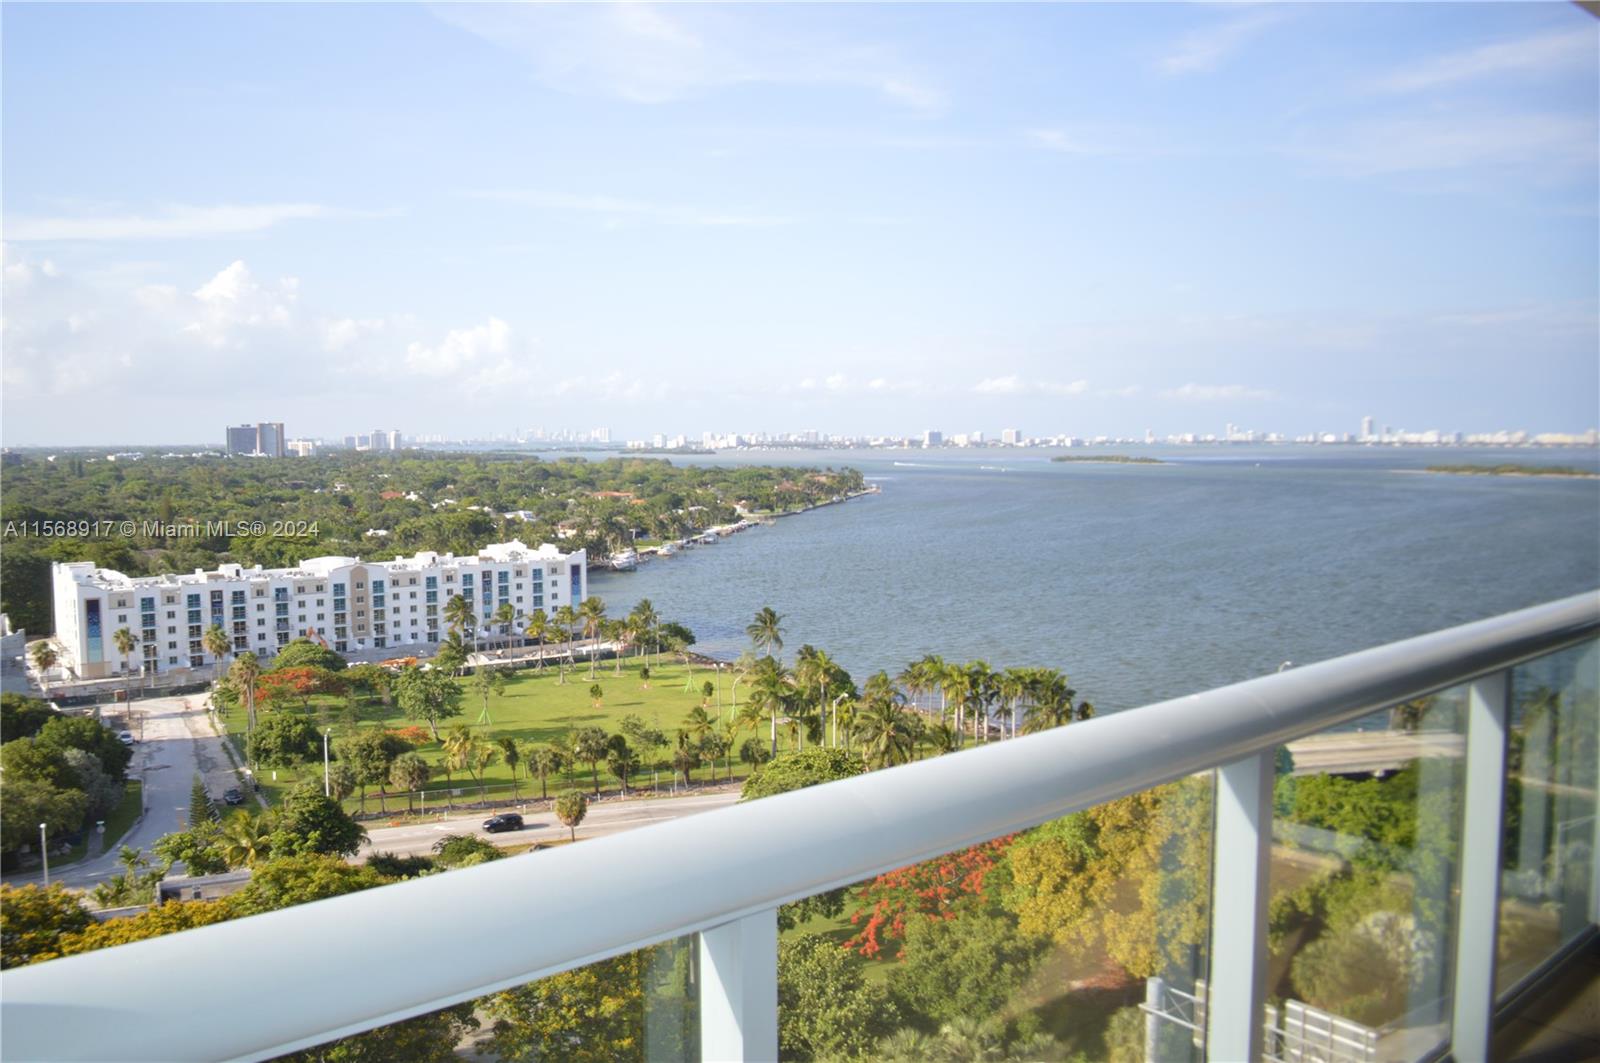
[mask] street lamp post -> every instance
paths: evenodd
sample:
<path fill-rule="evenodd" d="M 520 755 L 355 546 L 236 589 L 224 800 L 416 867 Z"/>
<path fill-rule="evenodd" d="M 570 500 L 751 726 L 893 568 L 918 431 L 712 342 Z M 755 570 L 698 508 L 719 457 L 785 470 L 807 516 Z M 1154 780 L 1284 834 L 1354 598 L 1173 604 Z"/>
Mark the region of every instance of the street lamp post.
<path fill-rule="evenodd" d="M 838 734 L 837 709 L 840 702 L 849 696 L 847 691 L 833 699 L 832 706 L 832 747 L 837 748 L 838 744 Z"/>
<path fill-rule="evenodd" d="M 43 861 L 43 883 L 46 888 L 49 884 L 48 854 L 47 839 L 47 824 L 42 822 L 39 824 L 41 856 Z"/>
<path fill-rule="evenodd" d="M 329 731 L 325 729 L 323 735 L 324 757 L 324 781 L 325 797 L 331 797 L 331 789 L 329 769 Z"/>

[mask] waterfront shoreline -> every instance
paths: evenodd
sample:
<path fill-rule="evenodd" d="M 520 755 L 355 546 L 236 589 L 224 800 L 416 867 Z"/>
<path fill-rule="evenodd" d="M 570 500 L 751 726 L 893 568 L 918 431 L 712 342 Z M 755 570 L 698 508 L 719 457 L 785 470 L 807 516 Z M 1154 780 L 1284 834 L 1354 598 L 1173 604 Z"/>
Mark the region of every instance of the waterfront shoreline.
<path fill-rule="evenodd" d="M 878 484 L 870 484 L 860 490 L 850 492 L 797 509 L 770 513 L 746 512 L 736 524 L 712 526 L 682 539 L 672 540 L 655 546 L 635 547 L 638 565 L 649 559 L 659 559 L 661 548 L 673 546 L 673 553 L 697 544 L 714 545 L 702 542 L 705 535 L 715 535 L 718 540 L 786 517 L 793 517 L 850 501 L 862 497 L 882 493 Z M 617 570 L 611 564 L 612 554 L 594 560 L 594 566 L 605 571 L 631 571 L 631 569 Z"/>

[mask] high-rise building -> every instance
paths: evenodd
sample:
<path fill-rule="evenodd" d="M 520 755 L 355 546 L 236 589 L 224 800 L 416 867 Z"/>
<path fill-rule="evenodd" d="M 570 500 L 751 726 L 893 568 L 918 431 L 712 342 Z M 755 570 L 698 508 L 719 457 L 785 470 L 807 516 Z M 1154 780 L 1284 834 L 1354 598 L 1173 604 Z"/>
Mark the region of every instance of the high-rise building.
<path fill-rule="evenodd" d="M 252 425 L 228 426 L 227 431 L 227 450 L 228 454 L 259 455 L 274 457 L 285 457 L 287 452 L 283 422 L 263 422 Z"/>
<path fill-rule="evenodd" d="M 253 454 L 257 452 L 258 436 L 257 426 L 251 425 L 239 425 L 226 428 L 227 440 L 227 454 Z"/>
<path fill-rule="evenodd" d="M 301 457 L 309 457 L 315 455 L 317 448 L 316 442 L 308 439 L 294 439 L 287 441 L 285 445 L 288 453 Z"/>
<path fill-rule="evenodd" d="M 927 430 L 924 434 L 923 443 L 924 447 L 930 447 L 942 445 L 943 441 L 943 436 L 941 431 L 935 430 Z"/>
<path fill-rule="evenodd" d="M 1371 416 L 1365 416 L 1361 422 L 1361 432 L 1360 434 L 1363 439 L 1370 439 L 1374 437 L 1375 419 Z"/>
<path fill-rule="evenodd" d="M 1021 441 L 1020 430 L 1013 428 L 1003 429 L 1001 433 L 1001 440 L 1003 444 L 1010 445 L 1019 445 Z"/>
<path fill-rule="evenodd" d="M 258 453 L 270 457 L 286 457 L 286 440 L 283 422 L 264 422 L 257 425 L 257 436 L 256 449 Z"/>

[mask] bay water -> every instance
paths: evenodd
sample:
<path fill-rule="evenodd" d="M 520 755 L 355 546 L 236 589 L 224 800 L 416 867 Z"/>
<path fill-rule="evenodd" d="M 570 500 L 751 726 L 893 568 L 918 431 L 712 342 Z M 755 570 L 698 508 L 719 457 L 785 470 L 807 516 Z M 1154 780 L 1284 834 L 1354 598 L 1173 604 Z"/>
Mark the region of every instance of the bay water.
<path fill-rule="evenodd" d="M 782 614 L 786 658 L 806 642 L 828 651 L 861 683 L 876 669 L 894 673 L 928 652 L 952 661 L 987 660 L 992 666 L 1043 665 L 1063 670 L 1099 711 L 1115 711 L 1244 679 L 1600 587 L 1600 479 L 1450 475 L 1422 472 L 1427 464 L 1512 462 L 1600 468 L 1595 451 L 1507 451 L 1341 447 L 1139 447 L 1117 452 L 1157 457 L 1163 465 L 1051 463 L 1051 452 L 1033 450 L 749 451 L 680 459 L 705 464 L 752 463 L 858 467 L 882 492 L 795 516 L 620 573 L 593 571 L 590 590 L 621 616 L 643 597 L 697 633 L 697 650 L 731 660 L 750 645 L 744 628 L 763 605 Z"/>

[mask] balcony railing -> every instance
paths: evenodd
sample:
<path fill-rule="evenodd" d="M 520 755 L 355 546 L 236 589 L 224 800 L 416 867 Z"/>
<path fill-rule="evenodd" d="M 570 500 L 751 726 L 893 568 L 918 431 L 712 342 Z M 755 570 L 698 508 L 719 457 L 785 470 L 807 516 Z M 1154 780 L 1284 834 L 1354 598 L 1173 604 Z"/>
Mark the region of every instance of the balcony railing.
<path fill-rule="evenodd" d="M 1546 831 L 1570 865 L 1554 876 L 1587 892 L 1540 953 L 1496 966 L 1504 874 L 1516 855 L 1502 850 L 1509 749 L 1525 774 L 1538 753 L 1526 735 L 1511 743 L 1513 668 L 1575 647 L 1578 681 L 1592 691 L 1600 630 L 1600 591 L 1052 731 L 565 847 L 12 971 L 0 976 L 0 1015 L 5 1059 L 98 1060 L 263 1059 L 422 1014 L 690 934 L 698 934 L 699 1050 L 705 1060 L 777 1058 L 777 908 L 782 905 L 1201 773 L 1215 772 L 1206 970 L 1203 984 L 1176 989 L 1153 979 L 1147 1009 L 1154 1024 L 1166 1017 L 1212 1059 L 1329 1058 L 1303 1049 L 1316 1037 L 1370 1048 L 1385 1032 L 1355 1033 L 1296 1004 L 1268 1009 L 1267 938 L 1275 769 L 1280 746 L 1450 688 L 1460 693 L 1449 781 L 1462 806 L 1443 893 L 1450 915 L 1435 1008 L 1391 1043 L 1399 1056 L 1449 1054 L 1462 1063 L 1487 1059 L 1494 1006 L 1597 919 L 1600 846 L 1593 843 L 1596 764 L 1519 802 L 1524 822 L 1542 800 L 1578 801 L 1589 817 L 1553 817 Z M 1560 884 L 1534 873 L 1525 890 L 1535 900 Z"/>

